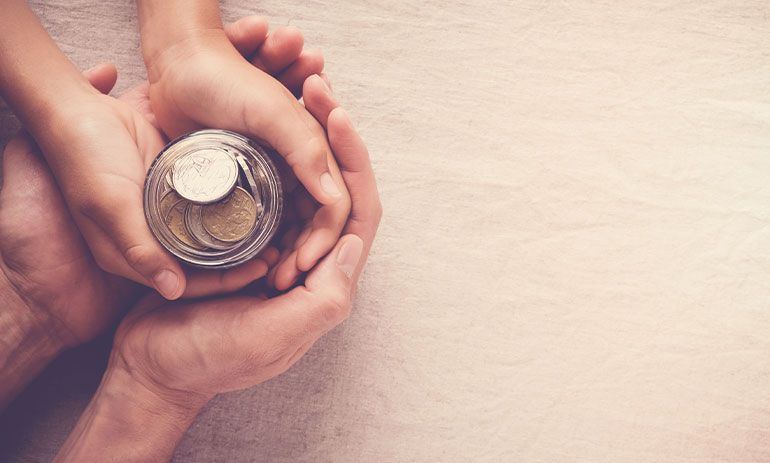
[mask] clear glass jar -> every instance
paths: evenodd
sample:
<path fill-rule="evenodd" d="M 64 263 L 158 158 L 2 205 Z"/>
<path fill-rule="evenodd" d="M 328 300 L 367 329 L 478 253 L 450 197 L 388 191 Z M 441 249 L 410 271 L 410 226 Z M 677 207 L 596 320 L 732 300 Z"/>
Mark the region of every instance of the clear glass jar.
<path fill-rule="evenodd" d="M 144 187 L 144 211 L 149 228 L 164 248 L 183 262 L 201 268 L 227 268 L 243 263 L 254 257 L 269 244 L 278 229 L 283 210 L 283 193 L 280 176 L 268 150 L 244 136 L 224 130 L 207 129 L 181 136 L 167 145 L 159 154 L 148 171 Z M 233 179 L 233 164 L 236 172 Z"/>

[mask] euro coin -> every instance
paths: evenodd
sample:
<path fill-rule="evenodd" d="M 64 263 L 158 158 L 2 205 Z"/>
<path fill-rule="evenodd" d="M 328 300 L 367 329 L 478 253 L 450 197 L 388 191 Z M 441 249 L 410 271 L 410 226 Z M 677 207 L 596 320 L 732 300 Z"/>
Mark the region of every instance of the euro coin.
<path fill-rule="evenodd" d="M 204 206 L 189 203 L 184 212 L 184 219 L 187 230 L 192 237 L 200 242 L 204 245 L 212 249 L 223 251 L 233 248 L 233 243 L 222 241 L 210 235 L 202 224 L 201 217 L 201 210 Z"/>
<path fill-rule="evenodd" d="M 169 229 L 178 240 L 193 248 L 200 250 L 204 250 L 207 248 L 199 243 L 188 234 L 185 224 L 184 214 L 186 206 L 188 203 L 185 199 L 181 199 L 171 206 L 165 218 L 165 222 Z"/>
<path fill-rule="evenodd" d="M 247 191 L 240 187 L 236 187 L 228 197 L 216 203 L 201 207 L 201 218 L 203 226 L 210 235 L 222 241 L 229 242 L 237 242 L 246 237 L 255 225 L 257 217 L 257 208 L 254 199 Z"/>
<path fill-rule="evenodd" d="M 179 201 L 184 200 L 174 191 L 169 189 L 162 197 L 159 204 L 160 212 L 161 216 L 165 218 L 168 217 L 169 213 L 174 205 L 176 205 Z"/>

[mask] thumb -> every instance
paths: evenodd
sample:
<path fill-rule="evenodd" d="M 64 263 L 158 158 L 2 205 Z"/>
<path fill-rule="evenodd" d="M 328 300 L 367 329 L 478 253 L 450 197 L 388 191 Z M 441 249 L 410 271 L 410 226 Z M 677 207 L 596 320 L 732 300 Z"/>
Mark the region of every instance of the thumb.
<path fill-rule="evenodd" d="M 90 201 L 81 210 L 110 240 L 122 257 L 111 255 L 104 249 L 97 249 L 94 254 L 102 268 L 109 272 L 118 274 L 154 288 L 167 299 L 175 299 L 181 296 L 185 289 L 186 279 L 179 263 L 161 247 L 150 231 L 145 220 L 140 196 L 126 194 L 125 190 L 113 189 L 109 192 L 105 189 L 98 199 Z"/>
<path fill-rule="evenodd" d="M 263 140 L 282 156 L 294 174 L 315 200 L 324 205 L 335 204 L 347 197 L 344 183 L 333 159 L 324 130 L 283 85 L 271 78 L 261 82 L 263 92 L 253 91 L 245 98 L 247 108 L 264 108 L 257 110 L 249 110 L 244 118 L 246 133 L 257 140 Z M 268 79 L 265 75 L 259 74 L 260 79 Z"/>
<path fill-rule="evenodd" d="M 298 286 L 287 293 L 271 299 L 247 302 L 246 311 L 238 311 L 238 323 L 232 324 L 238 333 L 233 338 L 244 340 L 240 345 L 248 346 L 251 339 L 255 348 L 262 352 L 258 355 L 251 354 L 248 358 L 264 358 L 265 354 L 287 352 L 291 354 L 280 361 L 271 361 L 270 366 L 278 366 L 279 372 L 275 368 L 266 377 L 274 376 L 287 368 L 306 352 L 315 341 L 346 318 L 350 310 L 354 281 L 351 276 L 362 254 L 363 242 L 357 235 L 346 235 L 339 240 L 333 250 L 311 271 L 306 280 L 306 286 Z M 239 303 L 233 299 L 219 299 L 220 303 L 226 304 L 232 309 L 237 309 Z M 227 309 L 216 309 L 222 316 L 226 316 Z M 265 341 L 273 346 L 265 352 Z"/>
<path fill-rule="evenodd" d="M 305 283 L 306 290 L 316 303 L 311 305 L 315 310 L 315 314 L 327 323 L 326 332 L 344 320 L 348 316 L 352 301 L 352 294 L 355 286 L 354 273 L 361 259 L 363 248 L 363 241 L 357 235 L 349 234 L 342 237 L 331 252 L 308 274 Z"/>

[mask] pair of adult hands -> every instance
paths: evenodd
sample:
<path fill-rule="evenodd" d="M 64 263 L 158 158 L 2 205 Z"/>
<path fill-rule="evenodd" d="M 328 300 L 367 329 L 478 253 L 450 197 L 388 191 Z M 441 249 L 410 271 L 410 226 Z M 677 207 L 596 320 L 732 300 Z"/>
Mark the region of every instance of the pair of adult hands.
<path fill-rule="evenodd" d="M 277 287 L 289 287 L 304 268 L 312 268 L 303 285 L 270 299 L 264 282 L 226 298 L 170 303 L 155 294 L 145 294 L 120 324 L 113 352 L 121 360 L 110 365 L 124 370 L 153 393 L 182 392 L 204 397 L 257 383 L 284 371 L 322 335 L 346 317 L 354 287 L 364 263 L 382 213 L 367 150 L 342 109 L 338 108 L 325 81 L 316 75 L 323 61 L 319 54 L 302 52 L 302 38 L 295 29 L 283 29 L 266 37 L 267 27 L 262 19 L 249 17 L 227 28 L 228 37 L 243 56 L 251 55 L 254 64 L 286 85 L 281 92 L 293 102 L 262 106 L 267 111 L 280 111 L 298 105 L 297 117 L 314 119 L 307 129 L 328 138 L 342 172 L 328 162 L 323 145 L 288 148 L 288 162 L 316 199 L 329 200 L 321 191 L 320 173 L 312 184 L 314 169 L 301 161 L 321 152 L 334 180 L 342 185 L 338 199 L 311 212 L 299 206 L 302 230 L 297 230 L 281 249 L 271 249 L 249 264 L 226 272 L 190 275 L 186 296 L 236 290 L 261 277 L 273 266 L 269 279 Z M 80 123 L 93 134 L 62 148 L 73 153 L 96 153 L 71 165 L 46 165 L 29 139 L 21 136 L 9 143 L 4 155 L 4 185 L 0 195 L 0 248 L 5 276 L 38 319 L 65 348 L 89 340 L 143 294 L 140 286 L 101 270 L 116 258 L 128 256 L 116 269 L 133 269 L 148 260 L 146 244 L 134 245 L 130 234 L 108 238 L 114 231 L 135 229 L 145 218 L 125 214 L 140 193 L 146 167 L 165 142 L 148 108 L 153 86 L 145 83 L 118 100 L 101 95 L 92 106 L 83 107 Z M 223 94 L 195 95 L 198 100 L 210 99 L 208 105 L 200 106 L 215 115 L 218 107 L 233 108 L 236 100 L 221 97 L 233 93 L 236 83 L 212 77 L 202 85 L 206 88 L 225 83 Z M 114 68 L 102 65 L 86 73 L 91 83 L 102 92 L 108 92 L 116 80 Z M 170 111 L 157 116 L 181 121 L 178 131 L 214 121 L 173 116 L 190 110 L 169 104 Z M 203 55 L 188 62 L 208 69 Z M 86 191 L 103 192 L 99 200 L 85 198 Z M 293 97 L 301 91 L 307 111 Z M 346 191 L 350 191 L 352 206 L 349 217 Z M 292 142 L 266 139 L 271 145 Z M 99 171 L 98 179 L 83 177 Z M 141 281 L 142 272 L 128 276 Z M 260 72 L 239 55 L 241 62 Z M 241 79 L 251 83 L 244 70 Z M 342 226 L 335 224 L 343 212 Z M 114 212 L 99 209 L 107 204 Z M 80 189 L 75 182 L 87 182 Z"/>

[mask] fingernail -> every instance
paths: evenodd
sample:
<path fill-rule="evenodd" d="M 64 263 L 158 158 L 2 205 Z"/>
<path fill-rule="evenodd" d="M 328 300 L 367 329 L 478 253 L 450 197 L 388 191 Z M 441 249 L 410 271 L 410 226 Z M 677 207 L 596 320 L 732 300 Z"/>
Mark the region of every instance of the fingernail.
<path fill-rule="evenodd" d="M 156 288 L 166 299 L 170 299 L 174 297 L 176 293 L 179 284 L 179 280 L 176 274 L 169 270 L 165 269 L 158 272 L 153 278 L 153 282 Z"/>
<path fill-rule="evenodd" d="M 342 246 L 339 251 L 336 261 L 338 268 L 350 278 L 351 278 L 358 264 L 362 252 L 363 244 L 360 238 L 357 237 L 353 238 L 349 238 Z"/>
<path fill-rule="evenodd" d="M 327 171 L 321 175 L 320 179 L 320 183 L 323 190 L 330 196 L 337 197 L 341 195 L 341 193 L 339 189 L 329 173 Z"/>

